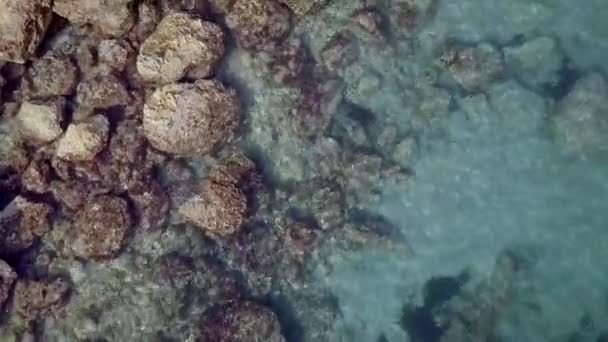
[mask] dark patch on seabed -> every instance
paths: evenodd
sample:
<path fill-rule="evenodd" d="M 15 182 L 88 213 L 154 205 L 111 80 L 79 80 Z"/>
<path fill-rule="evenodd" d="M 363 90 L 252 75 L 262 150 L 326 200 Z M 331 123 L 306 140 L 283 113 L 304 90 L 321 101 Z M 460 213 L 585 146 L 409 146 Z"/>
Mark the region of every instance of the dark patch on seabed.
<path fill-rule="evenodd" d="M 457 276 L 440 276 L 429 279 L 425 284 L 423 288 L 423 292 L 424 304 L 420 306 L 410 303 L 406 303 L 403 308 L 400 323 L 402 328 L 406 331 L 413 342 L 439 342 L 442 336 L 445 331 L 445 327 L 441 327 L 436 321 L 433 312 L 458 294 L 461 288 L 469 279 L 469 275 L 466 271 Z"/>

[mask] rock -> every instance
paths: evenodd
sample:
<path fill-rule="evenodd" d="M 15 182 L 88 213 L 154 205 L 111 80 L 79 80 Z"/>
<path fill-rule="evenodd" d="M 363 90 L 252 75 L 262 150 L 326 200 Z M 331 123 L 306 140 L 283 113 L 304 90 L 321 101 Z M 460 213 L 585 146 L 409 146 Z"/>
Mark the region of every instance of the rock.
<path fill-rule="evenodd" d="M 159 183 L 153 180 L 138 182 L 136 186 L 131 186 L 128 192 L 130 198 L 137 216 L 139 228 L 148 231 L 159 229 L 163 227 L 168 216 L 169 208 L 169 203 L 167 194 Z"/>
<path fill-rule="evenodd" d="M 56 154 L 59 158 L 70 161 L 86 161 L 93 160 L 98 153 L 104 148 L 107 142 L 109 133 L 109 124 L 105 116 L 98 115 L 88 119 L 84 122 L 78 123 L 73 123 L 69 125 L 64 135 L 59 141 L 57 147 Z"/>
<path fill-rule="evenodd" d="M 133 13 L 131 13 L 132 4 L 133 0 L 89 0 L 84 2 L 79 0 L 54 0 L 53 11 L 59 15 L 69 20 L 72 24 L 81 25 L 91 24 L 103 37 L 120 37 L 126 34 L 133 25 Z"/>
<path fill-rule="evenodd" d="M 102 260 L 112 258 L 118 255 L 124 246 L 131 227 L 131 218 L 128 211 L 128 206 L 126 201 L 120 198 L 106 195 L 101 195 L 89 199 L 82 210 L 77 215 L 73 225 L 74 235 L 74 240 L 71 247 L 75 255 L 86 259 L 95 260 Z"/>
<path fill-rule="evenodd" d="M 0 127 L 0 185 L 8 185 L 18 179 L 18 178 L 28 165 L 29 161 L 27 154 L 20 142 L 15 138 L 13 134 L 9 133 L 5 129 Z"/>
<path fill-rule="evenodd" d="M 304 70 L 305 65 L 307 61 L 306 52 L 300 39 L 292 39 L 282 44 L 271 53 L 270 57 L 269 67 L 274 81 L 280 84 L 291 85 L 296 84 L 300 79 Z"/>
<path fill-rule="evenodd" d="M 521 45 L 512 47 L 506 47 L 503 49 L 506 63 L 511 72 L 526 85 L 537 90 L 543 90 L 543 88 L 553 86 L 559 83 L 560 75 L 564 58 L 558 49 L 556 41 L 549 37 L 538 37 L 528 41 Z"/>
<path fill-rule="evenodd" d="M 390 11 L 390 15 L 389 15 L 393 31 L 406 38 L 409 38 L 415 35 L 423 24 L 429 21 L 433 15 L 437 0 L 395 0 L 391 2 Z"/>
<path fill-rule="evenodd" d="M 61 208 L 64 214 L 71 216 L 80 209 L 86 200 L 89 194 L 87 189 L 84 184 L 77 182 L 68 182 L 55 180 L 50 183 L 50 190 L 56 200 L 61 204 Z"/>
<path fill-rule="evenodd" d="M 298 17 L 300 17 L 320 9 L 326 5 L 328 1 L 326 0 L 279 0 L 283 3 L 289 7 L 294 13 Z"/>
<path fill-rule="evenodd" d="M 2 10 L 0 13 L 0 60 L 18 63 L 25 63 L 33 54 L 44 36 L 51 19 L 51 0 L 2 0 L 0 3 Z"/>
<path fill-rule="evenodd" d="M 13 285 L 17 278 L 17 274 L 13 270 L 7 263 L 0 259 L 0 309 L 2 308 L 4 303 L 9 298 Z"/>
<path fill-rule="evenodd" d="M 557 103 L 556 112 L 552 119 L 552 129 L 555 139 L 567 152 L 580 154 L 584 156 L 608 156 L 608 81 L 600 73 L 590 73 L 577 81 L 574 87 L 562 100 Z"/>
<path fill-rule="evenodd" d="M 70 288 L 69 284 L 61 278 L 52 280 L 34 281 L 31 280 L 19 281 L 15 287 L 15 312 L 23 318 L 29 321 L 38 320 L 54 316 L 63 308 L 68 299 Z"/>
<path fill-rule="evenodd" d="M 129 189 L 132 184 L 140 184 L 143 180 L 146 184 L 151 172 L 147 159 L 147 142 L 140 123 L 133 120 L 125 120 L 120 122 L 110 140 L 109 147 L 100 154 L 96 159 L 96 166 L 101 181 L 108 187 L 117 192 L 123 192 Z"/>
<path fill-rule="evenodd" d="M 83 120 L 95 113 L 95 111 L 103 110 L 118 107 L 126 107 L 131 100 L 131 98 L 125 86 L 117 77 L 112 74 L 103 72 L 93 72 L 84 79 L 78 86 L 76 100 L 78 106 L 73 116 L 74 121 Z"/>
<path fill-rule="evenodd" d="M 375 9 L 371 8 L 364 8 L 353 13 L 352 18 L 353 22 L 362 30 L 366 32 L 372 36 L 378 38 L 383 38 L 384 35 L 383 30 L 383 19 L 381 15 Z"/>
<path fill-rule="evenodd" d="M 455 47 L 451 48 L 441 56 L 440 61 L 460 86 L 468 91 L 474 91 L 486 88 L 489 84 L 497 79 L 504 71 L 501 54 L 493 45 L 486 43 L 482 43 L 473 47 Z"/>
<path fill-rule="evenodd" d="M 213 23 L 201 20 L 185 13 L 173 13 L 163 18 L 154 32 L 146 39 L 141 47 L 137 60 L 137 69 L 144 81 L 160 84 L 165 84 L 175 82 L 184 76 L 188 70 L 196 66 L 200 76 L 209 76 L 224 53 L 224 35 L 221 28 Z"/>
<path fill-rule="evenodd" d="M 21 135 L 26 139 L 28 143 L 37 144 L 43 144 L 51 142 L 60 136 L 63 132 L 61 125 L 63 121 L 63 113 L 64 101 L 58 101 L 54 103 L 38 104 L 30 102 L 23 102 L 17 115 L 17 121 L 19 124 Z"/>
<path fill-rule="evenodd" d="M 213 13 L 225 15 L 226 14 L 230 11 L 236 0 L 208 0 L 210 8 Z"/>
<path fill-rule="evenodd" d="M 22 185 L 24 189 L 31 192 L 40 194 L 45 193 L 49 191 L 50 183 L 53 175 L 53 171 L 48 161 L 43 159 L 38 159 L 34 158 L 30 163 L 27 168 L 22 175 Z"/>
<path fill-rule="evenodd" d="M 285 340 L 281 333 L 281 327 L 277 317 L 272 311 L 265 307 L 250 301 L 232 301 L 224 303 L 217 304 L 205 311 L 202 326 L 201 333 L 197 341 L 200 342 L 238 342 L 255 341 L 278 342 L 284 342 Z"/>
<path fill-rule="evenodd" d="M 394 150 L 391 156 L 393 161 L 397 163 L 403 167 L 411 167 L 415 158 L 416 158 L 418 151 L 418 145 L 414 137 L 407 137 L 402 140 L 396 145 Z"/>
<path fill-rule="evenodd" d="M 226 17 L 226 22 L 229 28 L 233 31 L 240 46 L 246 49 L 262 50 L 279 41 L 285 37 L 290 30 L 290 12 L 276 0 L 236 0 L 230 11 Z"/>
<path fill-rule="evenodd" d="M 99 44 L 99 48 L 98 53 L 99 63 L 107 66 L 119 72 L 124 70 L 127 65 L 129 54 L 130 48 L 127 43 L 119 40 L 113 39 L 109 39 L 107 40 L 102 40 Z"/>
<path fill-rule="evenodd" d="M 151 145 L 160 150 L 169 153 L 182 156 L 202 155 L 208 153 L 224 144 L 232 139 L 234 130 L 238 124 L 239 118 L 240 104 L 235 92 L 225 87 L 216 81 L 202 80 L 192 84 L 170 84 L 157 89 L 150 97 L 144 107 L 143 125 L 145 134 Z"/>
<path fill-rule="evenodd" d="M 155 2 L 141 1 L 138 6 L 138 20 L 131 32 L 129 36 L 133 41 L 137 42 L 141 42 L 147 38 L 156 28 L 157 25 L 161 18 L 160 10 Z"/>
<path fill-rule="evenodd" d="M 25 87 L 24 92 L 27 98 L 46 98 L 54 96 L 66 96 L 72 93 L 77 84 L 78 70 L 72 61 L 67 57 L 57 57 L 48 55 L 33 62 L 31 67 L 28 69 L 24 78 Z M 61 74 L 61 78 L 56 76 Z"/>
<path fill-rule="evenodd" d="M 179 214 L 187 221 L 193 224 L 210 236 L 217 238 L 223 238 L 234 234 L 239 230 L 247 214 L 247 199 L 244 193 L 234 184 L 224 184 L 205 179 L 201 184 L 197 193 L 178 208 Z"/>
<path fill-rule="evenodd" d="M 321 59 L 326 68 L 330 71 L 335 71 L 346 68 L 355 62 L 359 57 L 359 47 L 356 38 L 352 32 L 348 31 L 340 31 L 333 36 L 327 43 L 321 52 Z"/>
<path fill-rule="evenodd" d="M 7 256 L 22 252 L 31 247 L 38 238 L 50 231 L 51 226 L 49 221 L 52 209 L 48 204 L 33 202 L 18 195 L 0 214 L 0 255 Z"/>

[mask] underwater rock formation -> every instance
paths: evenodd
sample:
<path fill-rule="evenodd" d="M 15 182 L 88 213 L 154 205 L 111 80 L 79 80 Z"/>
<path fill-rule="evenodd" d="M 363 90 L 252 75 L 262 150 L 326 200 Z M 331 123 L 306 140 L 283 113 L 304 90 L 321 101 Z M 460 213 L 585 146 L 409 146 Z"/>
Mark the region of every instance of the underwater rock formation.
<path fill-rule="evenodd" d="M 210 308 L 205 312 L 202 324 L 202 330 L 197 342 L 234 342 L 257 341 L 280 342 L 286 341 L 281 334 L 281 327 L 275 314 L 265 307 L 255 303 L 247 301 L 232 301 L 230 302 L 218 304 Z"/>
<path fill-rule="evenodd" d="M 69 295 L 70 287 L 66 281 L 60 278 L 50 280 L 34 281 L 28 280 L 22 281 L 18 281 L 14 290 L 14 300 L 16 313 L 24 319 L 29 321 L 38 320 L 51 316 L 56 315 L 62 310 Z"/>
<path fill-rule="evenodd" d="M 90 198 L 85 204 L 82 210 L 78 213 L 73 225 L 73 240 L 71 243 L 71 248 L 75 255 L 86 259 L 99 260 L 109 259 L 118 255 L 124 246 L 130 230 L 131 229 L 132 219 L 129 214 L 127 202 L 121 198 L 104 195 Z"/>
<path fill-rule="evenodd" d="M 566 151 L 589 156 L 606 156 L 608 151 L 607 145 L 608 121 L 608 82 L 602 74 L 596 73 L 589 73 L 577 81 L 573 88 L 556 106 L 556 111 L 552 119 L 552 130 L 557 142 L 561 144 Z"/>
<path fill-rule="evenodd" d="M 155 32 L 148 37 L 141 46 L 137 60 L 137 69 L 144 81 L 160 84 L 165 84 L 177 81 L 190 69 L 196 67 L 201 78 L 209 76 L 224 53 L 224 35 L 220 27 L 212 23 L 196 18 L 184 13 L 175 13 L 164 17 L 157 27 Z"/>
<path fill-rule="evenodd" d="M 63 133 L 62 125 L 63 121 L 63 110 L 64 104 L 62 100 L 54 103 L 40 104 L 29 102 L 22 103 L 16 118 L 19 123 L 20 131 L 23 137 L 30 143 L 46 144 L 53 141 Z"/>
<path fill-rule="evenodd" d="M 52 13 L 51 11 L 52 1 L 46 0 L 5 0 L 0 3 L 2 7 L 2 13 L 0 16 L 0 60 L 23 64 L 33 55 L 43 38 L 50 23 Z"/>
<path fill-rule="evenodd" d="M 12 287 L 17 278 L 17 274 L 13 270 L 6 262 L 0 260 L 0 309 L 2 308 L 6 300 L 8 299 L 12 289 Z"/>
<path fill-rule="evenodd" d="M 234 90 L 224 87 L 220 82 L 209 80 L 201 80 L 191 84 L 182 83 L 166 85 L 154 91 L 146 103 L 144 108 L 143 127 L 150 144 L 161 151 L 182 156 L 192 156 L 205 154 L 231 140 L 239 120 L 240 108 L 240 103 Z"/>
<path fill-rule="evenodd" d="M 77 123 L 73 123 L 68 126 L 64 135 L 59 141 L 56 152 L 58 157 L 65 160 L 74 161 L 89 161 L 94 159 L 97 154 L 103 150 L 107 142 L 109 133 L 109 123 L 105 116 L 101 115 L 97 115 L 89 118 L 85 121 Z"/>
<path fill-rule="evenodd" d="M 276 0 L 236 0 L 226 17 L 226 22 L 228 26 L 234 33 L 238 42 L 243 48 L 257 50 L 263 50 L 283 39 L 288 33 L 291 27 L 290 18 L 290 12 Z"/>
<path fill-rule="evenodd" d="M 461 87 L 468 91 L 475 91 L 486 87 L 492 82 L 496 80 L 504 71 L 504 67 L 501 54 L 493 45 L 487 43 L 483 43 L 473 47 L 462 47 L 456 46 L 447 48 L 447 50 L 440 58 L 441 63 Z"/>
<path fill-rule="evenodd" d="M 26 97 L 31 98 L 46 98 L 54 96 L 63 96 L 71 94 L 77 83 L 78 69 L 70 59 L 66 57 L 58 57 L 51 55 L 45 55 L 45 56 L 33 62 L 31 67 L 28 69 L 24 78 L 25 88 L 24 92 Z M 57 75 L 63 75 L 58 78 Z"/>
<path fill-rule="evenodd" d="M 54 2 L 53 11 L 59 15 L 67 19 L 72 23 L 78 25 L 83 25 L 90 24 L 101 35 L 105 37 L 119 37 L 125 35 L 129 30 L 133 24 L 134 15 L 131 11 L 133 0 L 95 0 L 84 2 L 77 0 L 58 0 Z"/>
<path fill-rule="evenodd" d="M 0 256 L 10 256 L 24 251 L 31 247 L 37 240 L 51 229 L 50 216 L 52 213 L 52 208 L 48 205 L 44 203 L 39 203 L 28 200 L 24 197 L 18 196 L 5 208 L 0 213 Z"/>

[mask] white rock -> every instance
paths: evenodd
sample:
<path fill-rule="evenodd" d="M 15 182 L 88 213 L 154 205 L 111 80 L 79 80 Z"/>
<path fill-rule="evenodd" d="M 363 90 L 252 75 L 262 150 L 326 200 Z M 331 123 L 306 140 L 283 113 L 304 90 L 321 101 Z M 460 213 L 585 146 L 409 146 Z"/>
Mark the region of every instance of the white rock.
<path fill-rule="evenodd" d="M 22 136 L 27 139 L 35 143 L 48 143 L 60 136 L 63 131 L 61 125 L 63 118 L 62 107 L 63 101 L 47 104 L 37 104 L 30 102 L 24 102 L 21 106 L 17 115 L 17 119 Z"/>
<path fill-rule="evenodd" d="M 67 129 L 64 135 L 59 141 L 57 148 L 56 153 L 59 158 L 71 161 L 86 161 L 94 159 L 97 154 L 103 149 L 108 139 L 109 131 L 109 124 L 107 119 L 101 115 L 96 115 L 88 119 L 84 122 L 70 124 Z"/>

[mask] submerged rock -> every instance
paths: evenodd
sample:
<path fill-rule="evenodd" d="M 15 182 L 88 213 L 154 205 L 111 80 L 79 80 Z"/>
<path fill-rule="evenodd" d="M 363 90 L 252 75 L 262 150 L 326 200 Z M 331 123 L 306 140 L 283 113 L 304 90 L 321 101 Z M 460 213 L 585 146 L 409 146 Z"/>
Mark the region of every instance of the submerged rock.
<path fill-rule="evenodd" d="M 271 53 L 269 65 L 273 80 L 279 84 L 292 85 L 298 82 L 302 76 L 307 59 L 305 50 L 302 41 L 299 39 L 291 39 L 282 44 Z"/>
<path fill-rule="evenodd" d="M 359 57 L 359 47 L 356 38 L 352 32 L 348 31 L 340 31 L 333 36 L 327 43 L 321 52 L 321 59 L 326 68 L 330 71 L 335 71 L 346 68 L 356 62 Z"/>
<path fill-rule="evenodd" d="M 423 24 L 428 21 L 433 14 L 436 0 L 394 0 L 391 2 L 390 13 L 390 19 L 393 31 L 406 38 L 409 38 L 415 35 Z"/>
<path fill-rule="evenodd" d="M 473 47 L 453 47 L 448 49 L 440 58 L 442 64 L 461 87 L 468 91 L 477 91 L 485 88 L 499 77 L 504 70 L 501 53 L 492 45 L 485 42 Z"/>
<path fill-rule="evenodd" d="M 131 100 L 131 98 L 125 86 L 118 77 L 110 73 L 94 71 L 85 78 L 78 86 L 76 100 L 78 106 L 74 114 L 74 120 L 82 120 L 94 114 L 96 111 L 110 109 L 117 107 L 126 107 Z"/>
<path fill-rule="evenodd" d="M 200 186 L 196 195 L 188 200 L 183 204 L 178 209 L 181 216 L 211 236 L 220 238 L 227 237 L 237 232 L 240 228 L 244 220 L 247 213 L 247 199 L 244 193 L 234 184 L 223 184 L 209 180 L 205 180 Z"/>
<path fill-rule="evenodd" d="M 137 69 L 144 81 L 162 84 L 174 82 L 183 77 L 188 70 L 196 66 L 201 76 L 207 76 L 211 74 L 213 69 L 224 54 L 224 35 L 220 27 L 215 24 L 193 17 L 185 13 L 175 13 L 164 17 L 157 27 L 155 32 L 145 40 L 140 50 L 137 60 Z"/>
<path fill-rule="evenodd" d="M 17 196 L 0 214 L 0 255 L 7 256 L 22 252 L 33 246 L 35 241 L 46 233 L 51 230 L 50 217 L 53 209 L 48 205 L 44 203 L 33 202 L 21 196 Z"/>
<path fill-rule="evenodd" d="M 294 13 L 298 17 L 300 17 L 310 13 L 323 7 L 327 4 L 328 0 L 279 0 L 288 6 Z"/>
<path fill-rule="evenodd" d="M 288 33 L 290 29 L 290 12 L 276 0 L 236 0 L 230 11 L 226 17 L 226 22 L 228 26 L 235 34 L 237 40 L 242 47 L 248 49 L 261 50 L 283 39 Z"/>
<path fill-rule="evenodd" d="M 150 97 L 144 107 L 143 125 L 145 134 L 151 145 L 160 150 L 169 153 L 182 156 L 192 156 L 206 154 L 219 147 L 232 139 L 234 133 L 234 129 L 238 124 L 239 118 L 240 104 L 235 91 L 225 87 L 217 81 L 202 80 L 192 84 L 170 84 L 157 89 Z"/>
<path fill-rule="evenodd" d="M 46 32 L 48 26 L 51 20 L 51 0 L 5 0 L 0 4 L 2 7 L 0 14 L 0 60 L 18 63 L 25 63 L 35 51 Z"/>
<path fill-rule="evenodd" d="M 556 140 L 568 152 L 591 156 L 608 156 L 608 81 L 600 73 L 590 73 L 577 81 L 574 87 L 556 106 L 556 112 L 552 119 L 552 129 Z"/>
<path fill-rule="evenodd" d="M 104 148 L 107 142 L 109 133 L 109 124 L 105 116 L 99 115 L 87 119 L 85 122 L 77 123 L 73 123 L 69 125 L 63 137 L 59 140 L 56 153 L 59 158 L 70 161 L 88 161 L 93 160 L 98 153 Z"/>
<path fill-rule="evenodd" d="M 121 198 L 104 195 L 94 197 L 88 200 L 83 209 L 78 213 L 72 228 L 74 236 L 74 240 L 71 247 L 75 255 L 86 259 L 99 260 L 108 259 L 117 256 L 123 248 L 129 233 L 131 226 L 131 218 L 129 214 L 127 202 Z"/>
<path fill-rule="evenodd" d="M 19 124 L 21 134 L 29 143 L 42 144 L 51 142 L 60 136 L 63 132 L 62 124 L 63 120 L 63 101 L 59 101 L 54 103 L 40 104 L 29 102 L 23 102 L 17 115 L 17 120 Z"/>
<path fill-rule="evenodd" d="M 253 302 L 245 301 L 231 301 L 226 303 L 218 304 L 210 308 L 205 312 L 202 324 L 201 334 L 197 340 L 199 342 L 240 342 L 253 341 L 282 342 L 286 340 L 281 333 L 281 326 L 275 314 L 267 308 Z"/>
<path fill-rule="evenodd" d="M 64 306 L 69 296 L 70 286 L 65 280 L 58 278 L 53 280 L 33 281 L 29 280 L 23 281 L 19 281 L 15 287 L 15 310 L 18 315 L 27 320 L 39 320 L 56 315 Z"/>
<path fill-rule="evenodd" d="M 78 70 L 76 66 L 68 57 L 57 57 L 49 55 L 33 62 L 31 67 L 28 69 L 24 78 L 25 86 L 25 95 L 29 98 L 45 98 L 55 96 L 61 96 L 70 95 L 73 91 L 77 84 Z"/>
<path fill-rule="evenodd" d="M 34 157 L 22 175 L 22 187 L 28 191 L 41 194 L 49 191 L 50 184 L 53 174 L 53 172 L 49 162 L 43 158 Z"/>
<path fill-rule="evenodd" d="M 17 274 L 13 270 L 7 263 L 0 259 L 0 309 L 2 308 L 4 303 L 9 298 L 13 285 L 17 278 Z"/>
<path fill-rule="evenodd" d="M 59 15 L 67 19 L 72 23 L 78 25 L 82 25 L 91 24 L 103 37 L 119 37 L 125 35 L 129 30 L 133 24 L 133 13 L 131 13 L 132 4 L 133 0 L 90 0 L 86 1 L 74 0 L 54 0 L 53 11 Z"/>
<path fill-rule="evenodd" d="M 554 86 L 559 83 L 560 72 L 564 58 L 558 50 L 557 43 L 555 40 L 549 37 L 539 37 L 534 39 L 530 40 L 519 46 L 504 48 L 505 61 L 509 69 L 526 85 L 532 87 L 537 90 L 542 90 L 543 87 Z"/>

